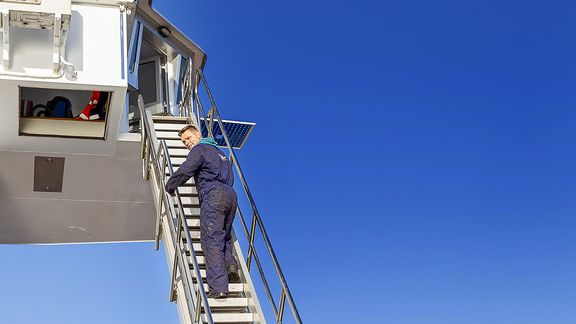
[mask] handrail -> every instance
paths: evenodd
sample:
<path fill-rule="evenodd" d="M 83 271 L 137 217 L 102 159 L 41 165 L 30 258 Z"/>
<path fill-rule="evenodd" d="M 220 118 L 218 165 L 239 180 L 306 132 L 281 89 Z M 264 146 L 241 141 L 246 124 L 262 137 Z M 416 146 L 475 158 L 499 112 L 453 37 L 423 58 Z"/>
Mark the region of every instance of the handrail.
<path fill-rule="evenodd" d="M 174 206 L 171 196 L 164 190 L 165 170 L 168 169 L 170 176 L 174 172 L 167 146 L 164 140 L 160 142 L 156 151 L 154 147 L 154 141 L 150 135 L 154 136 L 145 111 L 142 96 L 138 95 L 138 102 L 142 125 L 142 153 L 145 179 L 149 179 L 149 166 L 154 167 L 154 177 L 159 191 L 159 200 L 156 224 L 156 249 L 158 249 L 158 244 L 161 228 L 162 207 L 164 206 L 172 238 L 172 243 L 165 240 L 165 244 L 172 244 L 174 248 L 174 261 L 172 272 L 170 295 L 170 301 L 175 301 L 176 273 L 179 272 L 184 286 L 185 297 L 188 301 L 187 305 L 190 318 L 196 323 L 201 323 L 201 308 L 204 307 L 206 320 L 210 324 L 214 323 L 211 311 L 206 294 L 199 266 L 187 223 L 184 219 L 185 215 L 179 191 L 175 191 L 175 197 L 178 207 L 178 211 L 174 210 Z M 198 290 L 196 291 L 188 268 L 188 264 L 184 262 L 186 251 L 181 248 L 181 235 L 184 231 L 187 240 L 186 245 L 190 252 L 193 265 L 194 274 L 197 280 Z M 174 217 L 176 213 L 178 226 L 174 227 Z M 162 167 L 160 163 L 162 156 L 164 158 Z"/>
<path fill-rule="evenodd" d="M 250 235 L 247 237 L 249 244 L 249 249 L 246 263 L 249 270 L 250 268 L 252 254 L 253 255 L 266 290 L 269 300 L 275 313 L 277 323 L 282 323 L 284 306 L 287 299 L 290 306 L 294 318 L 297 323 L 301 323 L 301 319 L 276 256 L 273 249 L 269 238 L 244 175 L 223 124 L 222 120 L 205 77 L 200 69 L 197 69 L 195 78 L 194 97 L 196 103 L 197 115 L 201 112 L 204 117 L 203 120 L 208 131 L 209 136 L 214 137 L 213 130 L 207 123 L 208 118 L 204 110 L 198 94 L 198 86 L 201 81 L 210 101 L 210 116 L 218 121 L 218 123 L 230 154 L 230 159 L 233 163 L 235 167 L 243 188 L 246 194 L 252 209 L 253 213 Z M 254 243 L 255 237 L 255 226 L 257 224 L 271 258 L 279 280 L 282 287 L 280 298 L 280 302 L 277 308 L 273 298 L 262 268 L 258 258 Z M 243 218 L 240 213 L 245 234 L 248 234 L 246 225 Z"/>

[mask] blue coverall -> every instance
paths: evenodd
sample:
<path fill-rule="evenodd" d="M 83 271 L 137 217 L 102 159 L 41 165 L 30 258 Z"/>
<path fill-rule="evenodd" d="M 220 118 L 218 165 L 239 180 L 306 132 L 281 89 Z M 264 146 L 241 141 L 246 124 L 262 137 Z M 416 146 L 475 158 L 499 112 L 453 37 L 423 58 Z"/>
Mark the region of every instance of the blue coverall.
<path fill-rule="evenodd" d="M 200 222 L 201 244 L 206 261 L 206 268 L 207 282 L 211 291 L 218 292 L 228 292 L 228 279 L 227 268 L 231 265 L 236 265 L 236 261 L 232 255 L 231 236 L 232 225 L 237 207 L 237 196 L 233 188 L 234 177 L 231 163 L 221 150 L 217 148 L 216 143 L 212 138 L 204 138 L 191 149 L 186 159 L 176 172 L 168 179 L 165 187 L 167 192 L 172 194 L 177 187 L 184 184 L 193 176 L 195 181 L 199 195 L 200 207 Z"/>

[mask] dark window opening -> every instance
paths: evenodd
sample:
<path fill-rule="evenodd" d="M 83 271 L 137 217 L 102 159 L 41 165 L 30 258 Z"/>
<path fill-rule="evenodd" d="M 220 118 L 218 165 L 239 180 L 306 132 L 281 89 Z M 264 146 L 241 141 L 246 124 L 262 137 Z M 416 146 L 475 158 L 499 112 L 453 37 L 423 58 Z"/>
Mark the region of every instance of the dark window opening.
<path fill-rule="evenodd" d="M 73 137 L 105 139 L 106 122 L 111 100 L 111 92 L 96 90 L 73 90 L 38 88 L 20 87 L 20 101 L 19 112 L 20 120 L 19 135 L 46 136 Z"/>

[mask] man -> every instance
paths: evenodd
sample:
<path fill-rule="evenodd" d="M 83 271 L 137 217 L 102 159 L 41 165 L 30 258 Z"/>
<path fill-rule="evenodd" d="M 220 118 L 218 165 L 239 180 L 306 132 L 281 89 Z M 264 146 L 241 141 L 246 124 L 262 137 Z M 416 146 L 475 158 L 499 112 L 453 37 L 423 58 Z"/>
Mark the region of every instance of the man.
<path fill-rule="evenodd" d="M 177 187 L 185 183 L 193 176 L 199 193 L 200 207 L 200 222 L 201 244 L 206 261 L 206 277 L 209 288 L 208 298 L 226 298 L 228 294 L 228 282 L 239 282 L 239 276 L 236 261 L 232 255 L 231 236 L 232 225 L 237 207 L 237 196 L 233 188 L 234 177 L 231 163 L 217 145 L 213 138 L 203 138 L 198 130 L 193 125 L 188 125 L 181 129 L 178 134 L 182 142 L 190 151 L 186 159 L 179 168 L 168 180 L 165 187 L 168 193 L 173 194 Z"/>

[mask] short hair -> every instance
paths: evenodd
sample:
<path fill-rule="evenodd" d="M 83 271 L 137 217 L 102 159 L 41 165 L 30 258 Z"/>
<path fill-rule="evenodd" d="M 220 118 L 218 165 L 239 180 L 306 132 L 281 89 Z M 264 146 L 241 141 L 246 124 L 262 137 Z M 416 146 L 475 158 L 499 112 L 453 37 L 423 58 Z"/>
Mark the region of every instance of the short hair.
<path fill-rule="evenodd" d="M 178 133 L 178 136 L 181 137 L 186 131 L 191 130 L 194 132 L 198 133 L 199 132 L 197 128 L 195 126 L 191 125 L 187 125 L 181 129 Z"/>

